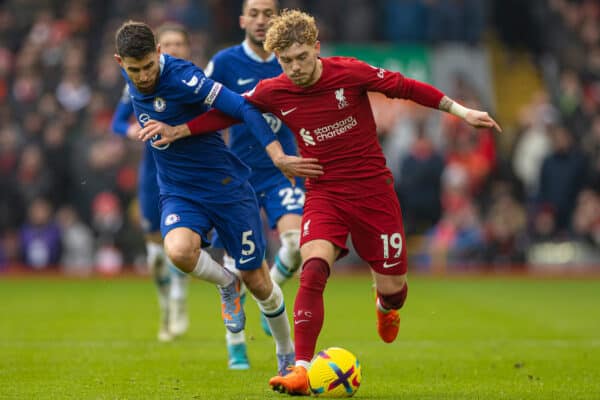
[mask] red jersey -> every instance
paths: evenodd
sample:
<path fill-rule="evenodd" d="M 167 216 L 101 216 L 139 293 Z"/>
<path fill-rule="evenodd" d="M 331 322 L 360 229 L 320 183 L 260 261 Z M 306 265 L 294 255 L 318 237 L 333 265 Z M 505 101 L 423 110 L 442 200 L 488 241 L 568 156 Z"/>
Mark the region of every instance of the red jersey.
<path fill-rule="evenodd" d="M 405 77 L 401 74 L 373 66 L 353 58 L 343 57 L 321 58 L 323 69 L 319 80 L 308 88 L 295 85 L 284 73 L 274 78 L 263 80 L 251 91 L 245 95 L 248 101 L 260 109 L 276 115 L 294 132 L 301 156 L 308 158 L 316 158 L 323 167 L 324 174 L 318 178 L 306 180 L 307 189 L 360 197 L 380 193 L 384 187 L 392 183 L 392 174 L 388 168 L 377 136 L 375 122 L 367 93 L 371 91 L 382 93 L 389 97 L 411 99 L 426 106 L 437 107 L 444 94 L 433 87 Z M 198 131 L 194 126 L 193 133 Z"/>
<path fill-rule="evenodd" d="M 321 58 L 323 67 L 322 74 L 318 81 L 309 87 L 296 86 L 284 73 L 275 78 L 261 81 L 247 96 L 248 100 L 262 110 L 271 112 L 282 120 L 295 134 L 300 153 L 304 158 L 317 158 L 323 167 L 324 175 L 307 181 L 307 188 L 360 196 L 371 195 L 378 185 L 374 185 L 370 178 L 384 178 L 380 181 L 391 183 L 392 175 L 387 166 L 377 135 L 372 109 L 367 95 L 368 91 L 380 92 L 391 98 L 410 98 L 415 81 L 405 78 L 402 74 L 375 67 L 353 58 L 341 57 Z"/>

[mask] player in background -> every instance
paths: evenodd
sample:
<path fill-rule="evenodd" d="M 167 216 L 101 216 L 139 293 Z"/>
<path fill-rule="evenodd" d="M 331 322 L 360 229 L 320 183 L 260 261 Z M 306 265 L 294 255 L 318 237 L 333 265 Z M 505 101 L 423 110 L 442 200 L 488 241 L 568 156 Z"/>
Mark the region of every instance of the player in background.
<path fill-rule="evenodd" d="M 394 191 L 394 183 L 377 138 L 376 128 L 367 93 L 374 90 L 393 98 L 409 99 L 419 104 L 450 113 L 463 119 L 473 127 L 494 127 L 500 131 L 498 124 L 485 112 L 466 108 L 453 101 L 433 86 L 405 77 L 399 73 L 372 66 L 356 59 L 345 57 L 321 58 L 318 31 L 313 17 L 297 10 L 289 10 L 274 18 L 266 35 L 265 48 L 275 53 L 284 71 L 280 77 L 261 81 L 246 97 L 260 109 L 277 114 L 296 135 L 301 156 L 318 158 L 325 174 L 307 179 L 307 196 L 302 223 L 301 252 L 303 262 L 300 283 L 294 306 L 294 322 L 296 362 L 289 375 L 272 377 L 269 382 L 274 390 L 294 395 L 309 395 L 307 372 L 324 319 L 323 293 L 334 261 L 347 253 L 346 240 L 350 233 L 359 256 L 369 263 L 376 287 L 377 331 L 382 340 L 387 343 L 396 340 L 400 322 L 398 311 L 404 304 L 407 296 L 407 257 L 400 205 Z M 155 121 L 140 132 L 140 138 L 145 139 L 157 129 L 163 133 L 161 144 L 211 129 L 220 129 L 232 123 L 232 119 L 219 112 L 212 111 L 185 124 L 171 127 Z"/>
<path fill-rule="evenodd" d="M 301 261 L 299 248 L 301 219 L 305 196 L 303 185 L 299 180 L 294 187 L 290 182 L 273 163 L 266 153 L 259 150 L 261 145 L 245 124 L 238 124 L 229 129 L 229 146 L 238 157 L 251 168 L 250 183 L 256 192 L 259 204 L 267 216 L 269 227 L 278 229 L 281 244 L 270 272 L 272 279 L 281 286 L 284 282 L 291 278 L 300 265 Z M 213 57 L 205 70 L 207 77 L 219 82 L 235 92 L 243 93 L 253 88 L 261 79 L 274 77 L 281 74 L 282 70 L 274 54 L 263 49 L 263 45 L 269 20 L 278 13 L 278 2 L 274 0 L 245 0 L 242 5 L 242 14 L 239 20 L 240 26 L 245 32 L 245 38 L 242 43 L 222 50 Z M 298 154 L 293 134 L 274 114 L 263 114 L 282 145 L 284 152 L 291 155 Z M 240 369 L 248 366 L 243 332 L 236 334 L 226 333 L 231 365 Z M 261 314 L 261 324 L 266 333 L 270 335 L 264 314 Z M 224 258 L 224 263 L 228 268 L 234 262 L 227 254 Z M 213 245 L 219 247 L 218 239 Z"/>
<path fill-rule="evenodd" d="M 147 262 L 157 289 L 160 317 L 158 336 L 158 341 L 168 341 L 187 332 L 189 324 L 189 319 L 187 311 L 187 295 L 188 277 L 173 266 L 164 251 L 160 229 L 159 191 L 154 161 L 150 150 L 145 145 L 139 167 L 138 186 L 138 201 L 141 213 L 142 227 L 145 233 L 147 256 Z M 178 58 L 190 59 L 191 51 L 188 33 L 183 26 L 173 23 L 167 23 L 160 26 L 156 32 L 156 40 L 161 47 L 161 51 Z M 133 139 L 137 139 L 137 135 L 142 126 L 136 121 L 131 121 L 134 112 L 127 85 L 113 115 L 112 129 L 116 134 Z"/>
<path fill-rule="evenodd" d="M 161 229 L 166 253 L 176 267 L 184 272 L 217 285 L 221 296 L 223 322 L 231 332 L 240 332 L 245 326 L 245 315 L 240 300 L 240 281 L 237 276 L 214 261 L 207 252 L 200 250 L 207 233 L 214 228 L 222 239 L 225 249 L 236 261 L 236 266 L 244 283 L 257 301 L 262 312 L 266 315 L 275 342 L 279 373 L 285 374 L 287 366 L 293 363 L 294 353 L 282 290 L 272 280 L 264 258 L 265 244 L 256 196 L 248 182 L 249 170 L 226 146 L 219 133 L 214 132 L 201 137 L 185 139 L 177 143 L 163 145 L 157 144 L 161 137 L 159 133 L 145 144 L 151 149 L 156 165 L 160 193 Z M 162 54 L 160 44 L 156 44 L 152 30 L 144 23 L 130 21 L 123 24 L 116 32 L 116 59 L 127 82 L 136 118 L 143 127 L 152 119 L 160 118 L 173 124 L 178 124 L 190 119 L 204 109 L 212 106 L 247 123 L 275 164 L 292 180 L 294 176 L 315 177 L 323 173 L 316 160 L 286 155 L 261 113 L 244 100 L 244 98 L 206 77 L 201 69 L 190 62 Z"/>

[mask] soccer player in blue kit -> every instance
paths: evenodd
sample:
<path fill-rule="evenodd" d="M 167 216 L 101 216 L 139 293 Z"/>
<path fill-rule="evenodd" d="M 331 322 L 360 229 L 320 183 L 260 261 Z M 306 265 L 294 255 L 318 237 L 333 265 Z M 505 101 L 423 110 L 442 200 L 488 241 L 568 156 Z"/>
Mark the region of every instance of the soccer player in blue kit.
<path fill-rule="evenodd" d="M 142 228 L 145 232 L 147 263 L 153 277 L 157 290 L 160 313 L 160 319 L 158 337 L 158 341 L 170 341 L 175 337 L 184 334 L 188 327 L 189 321 L 186 304 L 187 298 L 187 286 L 188 276 L 173 266 L 164 252 L 160 228 L 159 191 L 154 160 L 149 147 L 145 146 L 139 168 L 138 189 L 138 199 L 142 220 Z M 183 26 L 173 23 L 167 23 L 157 28 L 156 39 L 163 52 L 178 58 L 189 59 L 191 50 L 188 33 Z M 122 136 L 137 140 L 137 134 L 141 127 L 138 122 L 129 122 L 134 112 L 128 88 L 126 85 L 122 96 L 113 115 L 112 126 L 113 132 Z"/>
<path fill-rule="evenodd" d="M 257 195 L 260 207 L 265 211 L 270 229 L 277 228 L 279 233 L 281 245 L 270 273 L 273 280 L 280 285 L 292 277 L 301 264 L 299 247 L 301 222 L 305 196 L 303 185 L 299 180 L 295 186 L 275 166 L 254 135 L 249 132 L 249 127 L 245 124 L 238 124 L 229 129 L 229 147 L 251 170 L 249 181 Z M 235 92 L 242 93 L 250 90 L 262 79 L 278 76 L 283 72 L 274 54 L 264 50 L 263 45 L 269 20 L 278 13 L 278 2 L 274 0 L 243 0 L 240 26 L 245 32 L 245 40 L 240 44 L 222 50 L 213 57 L 204 71 L 207 77 L 219 82 Z M 262 114 L 276 135 L 286 154 L 296 155 L 297 151 L 293 133 L 274 114 Z M 241 367 L 247 367 L 244 332 L 235 333 L 227 332 L 226 336 L 229 354 L 230 364 Z M 224 259 L 225 264 L 229 269 L 234 260 L 226 255 Z M 263 329 L 270 335 L 263 313 L 261 314 Z M 218 239 L 212 243 L 216 247 L 222 247 Z"/>
<path fill-rule="evenodd" d="M 231 332 L 240 332 L 245 326 L 245 315 L 240 300 L 240 281 L 235 275 L 214 261 L 201 247 L 209 230 L 214 227 L 221 239 L 225 249 L 234 259 L 243 281 L 258 302 L 261 312 L 265 314 L 275 342 L 279 373 L 285 375 L 287 366 L 294 363 L 294 353 L 282 290 L 271 278 L 265 260 L 265 243 L 256 196 L 248 182 L 249 170 L 226 146 L 218 132 L 197 138 L 191 138 L 165 145 L 155 144 L 160 138 L 159 133 L 145 144 L 151 148 L 156 165 L 160 192 L 161 226 L 165 250 L 174 265 L 184 272 L 217 285 L 221 296 L 223 322 Z M 237 94 L 205 76 L 202 70 L 189 62 L 161 53 L 151 29 L 144 23 L 130 21 L 123 24 L 116 32 L 116 58 L 126 80 L 137 120 L 143 126 L 152 119 L 159 119 L 173 125 L 183 123 L 209 107 L 214 107 L 247 123 L 277 167 L 288 177 L 317 177 L 323 173 L 317 160 L 286 155 L 269 126 L 258 111 Z"/>

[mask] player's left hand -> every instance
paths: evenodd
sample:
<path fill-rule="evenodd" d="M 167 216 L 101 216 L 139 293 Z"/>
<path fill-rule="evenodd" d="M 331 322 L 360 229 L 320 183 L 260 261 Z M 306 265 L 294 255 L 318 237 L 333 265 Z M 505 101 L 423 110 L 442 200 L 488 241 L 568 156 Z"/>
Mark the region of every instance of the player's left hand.
<path fill-rule="evenodd" d="M 502 132 L 501 128 L 497 122 L 489 116 L 487 112 L 480 111 L 476 110 L 469 110 L 465 116 L 465 121 L 475 128 L 495 128 L 498 132 Z"/>
<path fill-rule="evenodd" d="M 185 134 L 184 130 L 178 128 L 181 126 L 172 126 L 156 120 L 150 120 L 145 123 L 144 128 L 141 129 L 138 134 L 138 138 L 143 141 L 147 141 L 157 135 L 161 136 L 153 142 L 154 145 L 159 146 L 170 143 L 186 135 Z"/>
<path fill-rule="evenodd" d="M 313 158 L 304 158 L 296 156 L 284 155 L 274 160 L 274 163 L 291 182 L 295 186 L 295 176 L 306 178 L 316 178 L 323 175 L 323 167 L 319 164 L 317 159 Z"/>

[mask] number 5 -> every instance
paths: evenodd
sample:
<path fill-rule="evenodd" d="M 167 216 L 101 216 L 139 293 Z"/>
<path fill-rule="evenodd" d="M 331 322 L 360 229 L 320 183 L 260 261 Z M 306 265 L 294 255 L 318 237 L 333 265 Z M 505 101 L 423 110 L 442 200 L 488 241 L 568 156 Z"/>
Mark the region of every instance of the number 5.
<path fill-rule="evenodd" d="M 241 251 L 242 255 L 247 256 L 253 254 L 255 250 L 255 245 L 253 241 L 248 238 L 253 234 L 253 230 L 251 230 L 243 232 L 242 237 L 242 249 Z M 245 250 L 244 246 L 248 246 Z"/>

